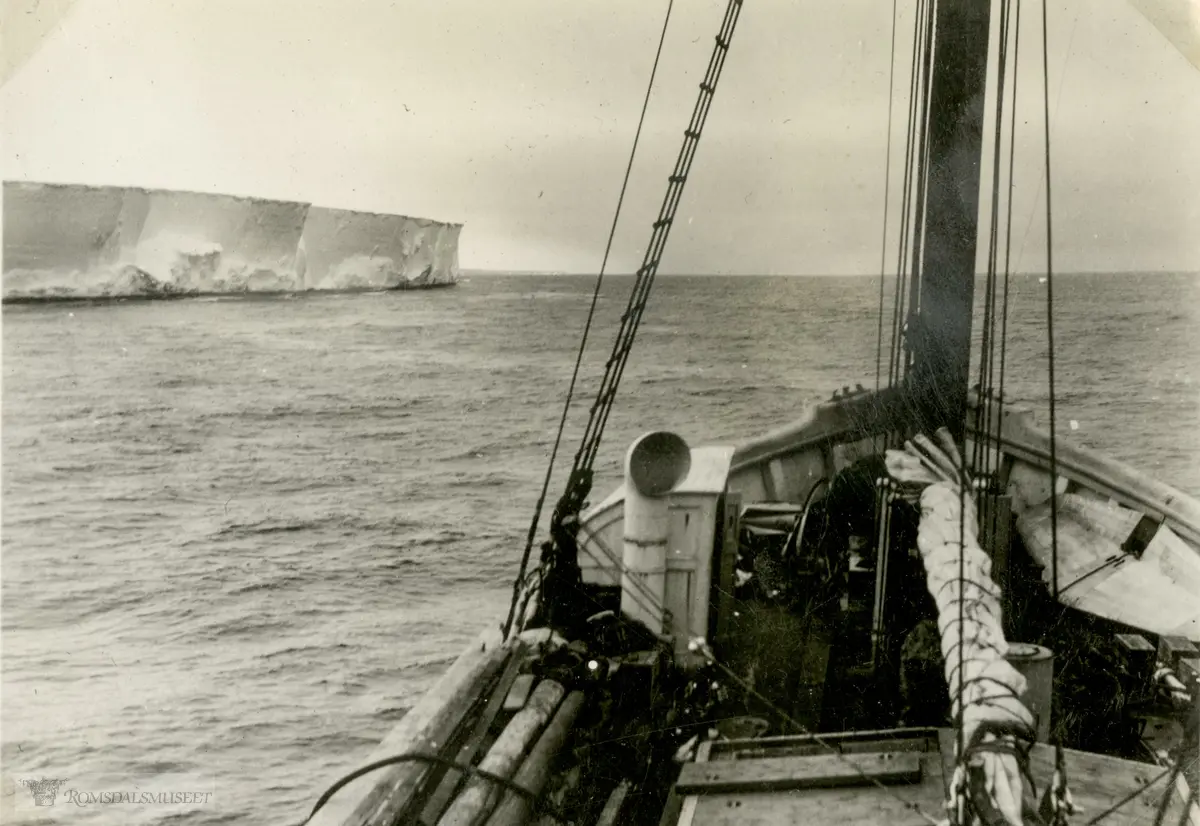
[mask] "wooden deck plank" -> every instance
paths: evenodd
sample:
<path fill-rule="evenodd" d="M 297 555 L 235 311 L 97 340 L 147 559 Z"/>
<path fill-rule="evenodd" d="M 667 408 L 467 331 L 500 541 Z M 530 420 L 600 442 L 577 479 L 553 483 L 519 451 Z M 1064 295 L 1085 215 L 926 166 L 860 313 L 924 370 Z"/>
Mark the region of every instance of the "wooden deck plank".
<path fill-rule="evenodd" d="M 1075 803 L 1081 807 L 1087 817 L 1095 816 L 1157 778 L 1164 770 L 1159 766 L 1079 751 L 1066 748 L 1065 755 L 1069 787 Z M 1156 808 L 1169 789 L 1160 779 L 1152 788 L 1106 817 L 1107 826 L 1142 826 L 1153 821 Z M 1054 747 L 1036 743 L 1030 756 L 1030 768 L 1037 787 L 1039 799 L 1053 775 L 1055 760 Z M 939 731 L 943 764 L 943 777 L 951 777 L 954 766 L 955 733 L 949 729 Z"/>
<path fill-rule="evenodd" d="M 876 780 L 882 783 L 915 783 L 921 781 L 921 754 L 912 752 L 878 752 L 869 754 L 834 755 L 830 754 L 686 764 L 682 769 L 675 788 L 682 794 L 702 794 L 773 791 L 871 785 Z"/>
<path fill-rule="evenodd" d="M 672 789 L 665 804 L 659 821 L 658 826 L 675 826 L 680 823 L 685 798 L 676 791 Z"/>
<path fill-rule="evenodd" d="M 743 746 L 735 751 L 714 752 L 712 760 L 719 761 L 742 760 L 804 756 L 827 755 L 833 752 L 845 754 L 860 753 L 875 753 L 886 751 L 894 753 L 907 752 L 919 753 L 933 750 L 927 737 L 919 737 L 886 741 L 882 743 L 878 741 L 857 741 L 837 742 L 824 744 L 813 741 L 757 748 L 752 745 Z"/>
<path fill-rule="evenodd" d="M 616 826 L 622 822 L 622 811 L 632 787 L 631 781 L 623 779 L 611 793 L 597 821 L 595 826 Z"/>
<path fill-rule="evenodd" d="M 1176 822 L 1181 826 L 1198 826 L 1200 822 L 1200 805 L 1192 795 L 1190 786 L 1183 772 L 1175 778 L 1174 789 L 1175 794 L 1172 805 L 1168 807 L 1164 823 Z M 1186 806 L 1186 823 L 1184 819 L 1184 806 Z"/>
<path fill-rule="evenodd" d="M 895 826 L 921 826 L 928 822 L 917 810 L 935 819 L 944 818 L 940 756 L 934 753 L 908 755 L 923 760 L 921 784 L 889 786 L 886 790 L 875 786 L 814 789 L 787 793 L 772 792 L 694 795 L 687 798 L 684 813 L 689 815 L 687 826 L 780 826 L 784 824 L 869 824 Z"/>
<path fill-rule="evenodd" d="M 721 740 L 705 742 L 713 759 L 720 759 L 718 755 L 750 748 L 764 748 L 789 747 L 800 744 L 824 742 L 841 748 L 850 743 L 862 743 L 873 746 L 876 751 L 890 750 L 892 741 L 923 738 L 931 741 L 930 750 L 936 750 L 940 729 L 933 727 L 903 727 L 899 728 L 814 733 L 799 735 L 781 735 L 748 739 Z M 702 762 L 698 757 L 696 762 Z"/>

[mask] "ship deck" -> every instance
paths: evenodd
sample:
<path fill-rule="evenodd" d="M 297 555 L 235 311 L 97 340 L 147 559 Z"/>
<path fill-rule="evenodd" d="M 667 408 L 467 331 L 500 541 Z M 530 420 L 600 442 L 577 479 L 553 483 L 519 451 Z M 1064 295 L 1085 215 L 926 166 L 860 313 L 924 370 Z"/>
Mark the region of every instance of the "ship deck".
<path fill-rule="evenodd" d="M 694 761 L 683 766 L 661 826 L 771 826 L 794 823 L 921 824 L 943 820 L 946 787 L 953 772 L 955 736 L 951 729 L 899 729 L 895 730 L 823 735 L 821 739 L 839 749 L 835 755 L 811 735 L 707 742 L 701 746 Z M 1150 787 L 1104 818 L 1110 826 L 1141 826 L 1153 820 L 1165 793 L 1172 797 L 1164 823 L 1180 823 L 1184 800 L 1178 789 L 1167 785 L 1158 766 L 1067 749 L 1066 758 L 1070 789 L 1085 818 L 1095 817 L 1141 789 Z M 1054 749 L 1038 743 L 1031 754 L 1031 768 L 1040 794 L 1054 772 Z M 1194 808 L 1189 822 L 1196 823 Z"/>

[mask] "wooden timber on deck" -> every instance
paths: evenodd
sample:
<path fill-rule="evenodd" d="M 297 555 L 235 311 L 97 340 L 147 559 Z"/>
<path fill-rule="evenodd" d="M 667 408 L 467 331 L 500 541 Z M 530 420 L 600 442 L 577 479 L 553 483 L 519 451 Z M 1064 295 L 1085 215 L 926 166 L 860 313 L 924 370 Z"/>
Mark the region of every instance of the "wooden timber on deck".
<path fill-rule="evenodd" d="M 783 791 L 787 790 L 863 784 L 866 777 L 884 783 L 911 783 L 920 781 L 922 767 L 919 753 L 876 752 L 864 754 L 845 755 L 839 754 L 805 755 L 708 763 L 692 763 L 684 766 L 676 785 L 678 792 L 686 794 L 708 794 L 722 792 Z"/>
<path fill-rule="evenodd" d="M 935 729 L 822 735 L 821 740 L 837 749 L 836 755 L 810 735 L 702 744 L 695 763 L 684 766 L 676 792 L 682 800 L 677 826 L 772 826 L 776 824 L 817 823 L 903 824 L 921 822 L 913 806 L 937 819 L 943 815 L 943 775 Z M 736 780 L 736 785 L 706 782 L 713 773 Z"/>
<path fill-rule="evenodd" d="M 956 735 L 951 729 L 911 729 L 821 735 L 821 742 L 811 735 L 703 743 L 694 762 L 684 766 L 671 798 L 678 801 L 678 817 L 668 821 L 679 826 L 782 826 L 795 823 L 888 825 L 925 822 L 919 811 L 939 820 L 943 817 L 946 788 L 954 770 Z M 1167 782 L 1164 767 L 1067 749 L 1065 753 L 1070 789 L 1085 818 L 1097 815 L 1138 790 L 1147 790 L 1105 817 L 1109 826 L 1142 826 L 1153 821 L 1165 795 L 1169 795 L 1166 823 L 1198 824 L 1196 808 L 1183 818 L 1187 787 Z M 1054 748 L 1038 743 L 1031 752 L 1031 768 L 1040 799 L 1054 771 Z"/>
<path fill-rule="evenodd" d="M 1147 789 L 1105 817 L 1105 826 L 1145 826 L 1152 823 L 1165 794 L 1171 796 L 1163 824 L 1179 824 L 1184 810 L 1186 792 L 1167 784 L 1165 767 L 1070 749 L 1064 749 L 1068 783 L 1074 802 L 1082 808 L 1084 819 L 1095 817 L 1141 789 Z M 1030 756 L 1030 768 L 1039 798 L 1051 780 L 1054 771 L 1055 755 L 1053 746 L 1039 743 L 1034 746 Z M 956 736 L 954 730 L 942 729 L 939 733 L 944 776 L 949 778 L 953 770 Z M 1197 822 L 1193 814 L 1190 822 Z"/>

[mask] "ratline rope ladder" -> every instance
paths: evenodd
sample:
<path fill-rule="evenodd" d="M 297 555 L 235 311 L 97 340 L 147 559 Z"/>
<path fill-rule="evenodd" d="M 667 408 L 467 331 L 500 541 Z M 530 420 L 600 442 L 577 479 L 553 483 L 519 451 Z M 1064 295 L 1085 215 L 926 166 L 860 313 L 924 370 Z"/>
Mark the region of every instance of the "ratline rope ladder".
<path fill-rule="evenodd" d="M 551 545 L 561 553 L 574 558 L 574 531 L 578 514 L 591 487 L 592 470 L 606 424 L 672 227 L 711 106 L 744 0 L 729 0 L 691 118 L 684 137 L 642 264 L 637 271 L 625 311 L 594 402 L 562 496 L 555 508 L 551 523 Z M 549 483 L 579 370 L 603 274 L 602 266 L 588 319 L 542 490 L 534 511 L 508 613 L 503 629 L 506 636 L 511 632 Z M 623 185 L 605 255 L 607 260 L 625 192 Z M 644 118 L 658 63 L 656 57 L 642 114 Z M 626 174 L 627 183 L 641 130 L 640 121 Z M 669 4 L 659 44 L 660 56 L 670 18 Z"/>

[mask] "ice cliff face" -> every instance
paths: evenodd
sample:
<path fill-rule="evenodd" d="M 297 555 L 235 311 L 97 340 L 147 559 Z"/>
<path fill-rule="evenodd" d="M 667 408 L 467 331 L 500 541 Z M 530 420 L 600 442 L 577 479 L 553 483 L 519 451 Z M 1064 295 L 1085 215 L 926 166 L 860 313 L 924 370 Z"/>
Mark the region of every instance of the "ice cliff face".
<path fill-rule="evenodd" d="M 393 215 L 357 212 L 313 206 L 309 209 L 301 239 L 305 283 L 312 289 L 382 289 L 403 286 L 426 286 L 456 281 L 458 271 L 457 248 L 461 226 Z"/>
<path fill-rule="evenodd" d="M 300 203 L 170 191 L 5 182 L 3 210 L 4 300 L 106 297 L 165 297 L 173 295 L 420 288 L 454 283 L 458 277 L 457 243 L 462 226 L 402 216 L 331 209 Z"/>

